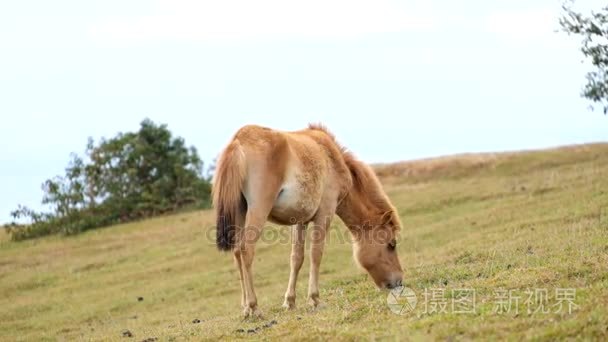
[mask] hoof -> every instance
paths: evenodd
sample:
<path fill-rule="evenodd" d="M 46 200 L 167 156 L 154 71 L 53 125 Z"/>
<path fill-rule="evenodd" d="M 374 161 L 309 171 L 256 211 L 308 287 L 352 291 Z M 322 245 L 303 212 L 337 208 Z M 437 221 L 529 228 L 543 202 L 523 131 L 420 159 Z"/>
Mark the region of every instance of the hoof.
<path fill-rule="evenodd" d="M 282 306 L 285 310 L 294 310 L 296 308 L 295 301 L 293 302 L 291 302 L 287 300 L 285 300 Z"/>
<path fill-rule="evenodd" d="M 286 294 L 285 297 L 284 302 L 282 306 L 284 308 L 287 310 L 291 310 L 296 308 L 295 302 L 296 298 L 295 295 L 290 295 Z"/>
<path fill-rule="evenodd" d="M 324 303 L 320 301 L 318 294 L 317 296 L 313 296 L 309 297 L 308 301 L 313 310 L 320 309 L 324 307 L 325 307 L 325 305 Z"/>
<path fill-rule="evenodd" d="M 263 316 L 260 310 L 256 307 L 252 308 L 250 307 L 246 307 L 243 312 L 243 315 L 245 319 L 250 318 L 263 318 Z"/>
<path fill-rule="evenodd" d="M 313 302 L 311 302 L 310 305 L 312 311 L 316 311 L 324 309 L 326 306 L 326 304 L 322 302 L 319 301 L 315 303 Z"/>

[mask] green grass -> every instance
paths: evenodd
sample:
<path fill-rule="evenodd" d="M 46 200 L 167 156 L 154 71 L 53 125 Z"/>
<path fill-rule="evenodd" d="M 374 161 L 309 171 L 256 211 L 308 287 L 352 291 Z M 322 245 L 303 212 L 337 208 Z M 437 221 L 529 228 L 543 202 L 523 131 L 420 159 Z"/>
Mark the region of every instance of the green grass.
<path fill-rule="evenodd" d="M 160 340 L 243 339 L 370 339 L 393 340 L 457 339 L 604 339 L 608 338 L 608 144 L 599 144 L 543 151 L 489 155 L 469 155 L 376 167 L 388 192 L 400 212 L 404 225 L 398 249 L 405 272 L 405 284 L 416 292 L 419 301 L 415 310 L 405 315 L 392 314 L 386 303 L 387 293 L 376 290 L 366 274 L 357 269 L 352 259 L 350 244 L 338 238 L 347 234 L 336 218 L 321 268 L 321 297 L 326 306 L 313 312 L 306 303 L 307 259 L 299 277 L 296 311 L 285 312 L 281 307 L 289 271 L 289 243 L 259 242 L 254 267 L 256 288 L 264 319 L 243 321 L 241 317 L 239 281 L 230 255 L 216 251 L 212 235 L 213 214 L 208 211 L 194 212 L 101 229 L 73 237 L 51 237 L 16 243 L 3 236 L 0 243 L 0 340 L 143 340 L 154 336 Z M 555 288 L 575 288 L 577 308 L 572 312 L 527 314 L 536 305 L 526 305 L 526 290 L 547 289 L 549 306 L 557 303 Z M 475 313 L 467 314 L 452 312 L 452 290 L 462 288 L 475 289 Z M 502 288 L 522 297 L 518 313 L 495 314 L 496 292 Z M 424 290 L 445 289 L 448 313 L 424 313 Z M 288 236 L 286 227 L 267 228 L 283 240 Z M 135 335 L 131 339 L 121 336 L 125 329 Z M 273 319 L 278 324 L 262 328 Z M 263 327 L 252 334 L 245 331 Z"/>

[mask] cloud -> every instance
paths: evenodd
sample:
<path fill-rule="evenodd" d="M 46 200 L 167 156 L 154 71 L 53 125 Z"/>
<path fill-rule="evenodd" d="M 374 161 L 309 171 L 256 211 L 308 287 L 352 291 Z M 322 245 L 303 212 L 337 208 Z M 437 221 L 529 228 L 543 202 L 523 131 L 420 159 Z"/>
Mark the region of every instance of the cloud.
<path fill-rule="evenodd" d="M 122 42 L 168 40 L 201 41 L 235 39 L 258 39 L 297 38 L 335 38 L 354 37 L 371 33 L 394 32 L 417 30 L 430 30 L 438 25 L 437 17 L 420 8 L 408 7 L 386 0 L 365 1 L 361 0 L 315 0 L 303 1 L 269 0 L 250 1 L 246 0 L 200 1 L 190 0 L 160 0 L 155 3 L 150 14 L 140 16 L 105 18 L 91 27 L 89 33 L 96 39 Z"/>

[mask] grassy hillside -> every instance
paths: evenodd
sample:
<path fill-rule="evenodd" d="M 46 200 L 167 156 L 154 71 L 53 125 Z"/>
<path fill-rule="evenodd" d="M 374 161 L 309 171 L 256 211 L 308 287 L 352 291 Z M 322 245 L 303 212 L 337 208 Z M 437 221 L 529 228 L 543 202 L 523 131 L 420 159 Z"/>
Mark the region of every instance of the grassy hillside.
<path fill-rule="evenodd" d="M 322 265 L 320 287 L 325 307 L 313 312 L 306 306 L 307 258 L 298 283 L 298 309 L 286 313 L 281 307 L 289 271 L 288 228 L 269 226 L 265 240 L 258 244 L 254 273 L 259 302 L 265 318 L 242 322 L 238 276 L 230 255 L 217 252 L 213 243 L 213 213 L 206 211 L 165 217 L 93 231 L 70 238 L 53 237 L 14 244 L 4 237 L 0 245 L 0 340 L 144 340 L 152 337 L 161 340 L 260 338 L 352 339 L 356 338 L 397 340 L 495 338 L 518 340 L 523 338 L 546 339 L 577 337 L 607 339 L 608 333 L 608 143 L 533 152 L 460 156 L 377 166 L 385 187 L 401 214 L 404 226 L 398 248 L 405 271 L 405 285 L 415 291 L 419 303 L 413 311 L 401 316 L 391 312 L 386 303 L 387 293 L 376 290 L 367 276 L 355 267 L 345 229 L 336 218 Z M 458 313 L 459 309 L 456 289 L 472 289 L 476 296 L 474 313 Z M 496 313 L 502 289 L 513 290 L 511 299 L 520 297 L 517 312 Z M 556 288 L 575 290 L 574 311 L 559 310 Z M 445 291 L 444 295 L 424 298 L 425 288 L 428 294 Z M 134 337 L 122 337 L 127 329 Z"/>

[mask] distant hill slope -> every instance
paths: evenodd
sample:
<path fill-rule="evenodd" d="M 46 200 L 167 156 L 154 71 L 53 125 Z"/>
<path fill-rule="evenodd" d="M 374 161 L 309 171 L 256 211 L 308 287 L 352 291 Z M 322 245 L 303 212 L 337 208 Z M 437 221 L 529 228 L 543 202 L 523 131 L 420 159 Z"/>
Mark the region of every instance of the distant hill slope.
<path fill-rule="evenodd" d="M 402 181 L 416 182 L 436 178 L 455 178 L 490 172 L 502 174 L 525 172 L 532 170 L 599 159 L 608 152 L 608 143 L 589 144 L 568 146 L 550 149 L 513 152 L 464 154 L 392 163 L 374 165 L 374 169 L 380 178 L 402 178 Z"/>

